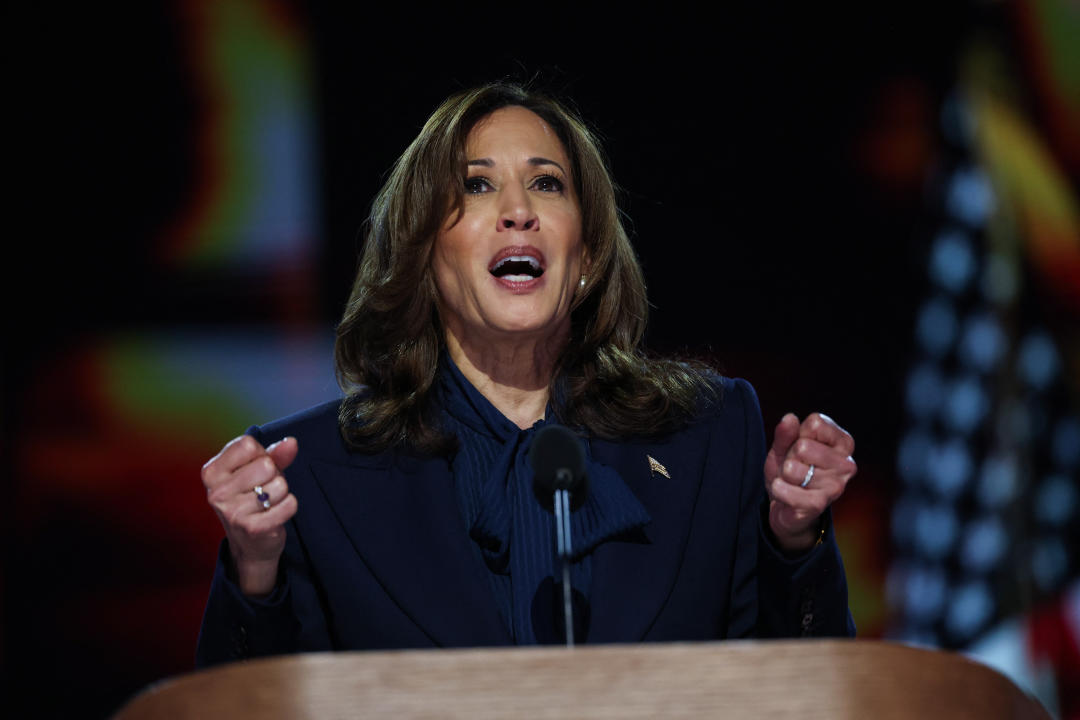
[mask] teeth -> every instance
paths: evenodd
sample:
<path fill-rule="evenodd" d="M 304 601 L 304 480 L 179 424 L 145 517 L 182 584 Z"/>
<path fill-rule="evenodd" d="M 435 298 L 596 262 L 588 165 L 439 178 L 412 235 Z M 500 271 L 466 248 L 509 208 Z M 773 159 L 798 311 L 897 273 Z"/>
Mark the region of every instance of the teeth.
<path fill-rule="evenodd" d="M 530 275 L 507 275 L 502 277 L 502 279 L 507 281 L 514 282 L 525 282 L 535 279 Z"/>
<path fill-rule="evenodd" d="M 508 262 L 519 262 L 528 263 L 533 269 L 539 269 L 540 265 L 537 259 L 531 256 L 509 256 L 499 261 L 494 268 L 496 269 Z"/>

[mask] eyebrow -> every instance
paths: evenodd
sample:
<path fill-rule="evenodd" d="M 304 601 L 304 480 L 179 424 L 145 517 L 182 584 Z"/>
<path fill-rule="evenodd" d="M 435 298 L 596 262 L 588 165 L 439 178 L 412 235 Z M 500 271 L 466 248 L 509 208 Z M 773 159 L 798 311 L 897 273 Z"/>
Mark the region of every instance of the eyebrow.
<path fill-rule="evenodd" d="M 527 160 L 528 164 L 533 166 L 552 165 L 560 169 L 564 174 L 568 174 L 561 164 L 553 160 L 541 157 L 532 157 Z M 495 163 L 489 158 L 480 158 L 467 161 L 467 165 L 471 166 L 494 167 Z"/>

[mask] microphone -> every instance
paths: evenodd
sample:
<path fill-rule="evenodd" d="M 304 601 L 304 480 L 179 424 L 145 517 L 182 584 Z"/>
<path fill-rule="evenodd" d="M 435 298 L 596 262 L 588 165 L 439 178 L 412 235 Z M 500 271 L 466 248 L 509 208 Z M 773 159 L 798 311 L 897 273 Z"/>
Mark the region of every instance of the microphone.
<path fill-rule="evenodd" d="M 545 509 L 553 512 L 556 525 L 557 553 L 562 562 L 564 619 L 567 647 L 573 647 L 574 641 L 570 575 L 570 558 L 572 554 L 570 512 L 580 507 L 586 499 L 588 484 L 584 450 L 580 439 L 565 427 L 558 425 L 548 425 L 537 432 L 530 449 L 530 462 L 534 471 L 533 491 L 537 499 Z"/>
<path fill-rule="evenodd" d="M 530 462 L 534 471 L 533 491 L 537 499 L 546 510 L 553 511 L 553 499 L 555 491 L 563 488 L 569 492 L 571 500 L 571 510 L 576 510 L 583 504 L 587 496 L 588 482 L 585 464 L 585 453 L 580 439 L 566 427 L 559 425 L 547 425 L 537 432 L 530 449 Z"/>

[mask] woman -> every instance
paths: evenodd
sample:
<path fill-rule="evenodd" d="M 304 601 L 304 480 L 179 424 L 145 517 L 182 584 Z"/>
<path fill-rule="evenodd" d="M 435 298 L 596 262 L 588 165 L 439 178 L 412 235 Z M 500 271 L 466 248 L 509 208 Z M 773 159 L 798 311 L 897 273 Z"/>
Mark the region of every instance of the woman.
<path fill-rule="evenodd" d="M 515 86 L 496 84 L 455 95 L 439 107 L 401 158 L 373 206 L 364 254 L 337 338 L 335 363 L 347 397 L 265 426 L 232 441 L 203 468 L 202 479 L 225 532 L 196 655 L 200 664 L 284 652 L 348 649 L 521 644 L 562 640 L 550 515 L 532 498 L 528 451 L 537 429 L 558 421 L 585 438 L 590 490 L 584 505 L 572 514 L 575 635 L 586 642 L 685 640 L 753 636 L 853 634 L 844 577 L 827 510 L 855 472 L 852 437 L 823 415 L 783 418 L 767 454 L 760 412 L 752 387 L 673 361 L 646 359 L 640 348 L 647 310 L 642 274 L 618 217 L 613 188 L 598 145 L 583 123 L 559 103 Z"/>

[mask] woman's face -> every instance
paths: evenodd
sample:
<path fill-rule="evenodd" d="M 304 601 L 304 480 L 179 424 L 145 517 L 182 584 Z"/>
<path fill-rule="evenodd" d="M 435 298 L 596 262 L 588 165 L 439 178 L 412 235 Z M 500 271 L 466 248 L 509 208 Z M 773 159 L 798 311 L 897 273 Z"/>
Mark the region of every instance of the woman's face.
<path fill-rule="evenodd" d="M 567 324 L 571 302 L 582 273 L 584 251 L 581 236 L 581 212 L 573 187 L 568 156 L 554 131 L 538 115 L 517 105 L 497 110 L 476 124 L 466 139 L 467 174 L 462 216 L 452 212 L 435 240 L 432 265 L 440 297 L 440 308 L 445 328 L 462 342 L 557 337 Z"/>

